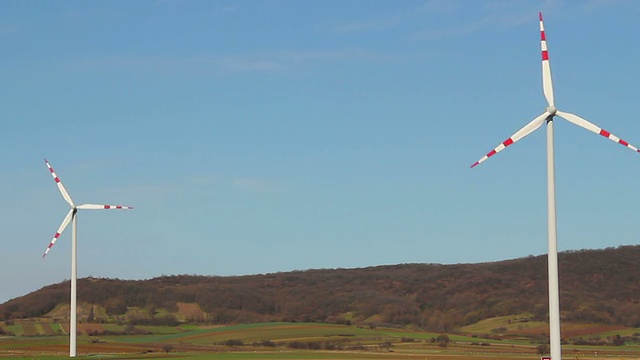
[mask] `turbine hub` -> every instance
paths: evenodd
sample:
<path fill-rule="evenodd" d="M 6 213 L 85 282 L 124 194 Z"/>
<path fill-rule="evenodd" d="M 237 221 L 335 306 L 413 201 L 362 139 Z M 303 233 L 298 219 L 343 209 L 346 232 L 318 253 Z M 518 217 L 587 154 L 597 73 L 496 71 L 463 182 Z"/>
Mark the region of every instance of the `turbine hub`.
<path fill-rule="evenodd" d="M 546 110 L 550 115 L 550 117 L 552 117 L 556 115 L 557 111 L 556 107 L 552 105 L 550 105 Z"/>

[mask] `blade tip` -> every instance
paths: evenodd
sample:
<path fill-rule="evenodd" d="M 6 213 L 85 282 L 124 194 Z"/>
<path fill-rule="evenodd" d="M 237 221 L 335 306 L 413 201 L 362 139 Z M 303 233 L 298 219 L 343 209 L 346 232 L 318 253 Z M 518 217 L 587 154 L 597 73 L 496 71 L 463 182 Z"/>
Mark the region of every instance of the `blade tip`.
<path fill-rule="evenodd" d="M 542 21 L 543 19 L 543 17 L 542 12 L 539 12 L 539 20 Z"/>
<path fill-rule="evenodd" d="M 471 168 L 473 168 L 478 165 L 479 165 L 479 162 L 477 162 L 473 164 L 469 167 Z"/>

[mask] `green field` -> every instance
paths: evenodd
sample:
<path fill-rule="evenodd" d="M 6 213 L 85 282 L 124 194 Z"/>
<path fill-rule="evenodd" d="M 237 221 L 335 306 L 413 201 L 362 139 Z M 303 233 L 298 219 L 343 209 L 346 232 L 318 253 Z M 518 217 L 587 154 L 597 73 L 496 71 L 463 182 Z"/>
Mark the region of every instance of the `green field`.
<path fill-rule="evenodd" d="M 510 319 L 496 319 L 491 322 L 479 323 L 472 327 L 463 328 L 459 334 L 446 334 L 451 341 L 445 345 L 436 340 L 441 334 L 409 330 L 312 323 L 273 323 L 215 326 L 182 325 L 177 327 L 141 326 L 136 328 L 152 334 L 90 336 L 83 334 L 78 337 L 78 354 L 80 358 L 123 359 L 305 359 L 416 359 L 442 360 L 454 358 L 474 360 L 503 359 L 540 359 L 536 344 L 521 338 L 503 339 L 478 337 L 477 333 L 488 330 L 489 334 L 496 328 L 509 328 L 501 325 L 517 323 Z M 0 337 L 0 358 L 27 358 L 60 359 L 68 358 L 68 336 L 18 336 Z M 640 359 L 640 344 L 629 344 L 621 346 L 584 346 L 564 345 L 563 352 L 565 359 Z M 25 324 L 28 331 L 46 331 L 46 326 L 56 329 L 56 324 L 31 323 L 17 323 L 3 328 L 17 330 Z M 123 331 L 124 325 L 86 325 L 85 327 L 113 331 Z M 621 329 L 620 335 L 630 335 L 640 333 L 640 329 Z M 607 332 L 590 334 L 593 338 L 619 335 L 611 333 Z"/>

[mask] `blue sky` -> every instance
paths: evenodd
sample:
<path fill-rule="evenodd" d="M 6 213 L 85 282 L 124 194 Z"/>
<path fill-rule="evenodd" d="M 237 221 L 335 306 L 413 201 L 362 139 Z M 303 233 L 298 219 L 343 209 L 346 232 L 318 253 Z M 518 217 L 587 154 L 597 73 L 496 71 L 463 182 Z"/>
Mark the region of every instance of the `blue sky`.
<path fill-rule="evenodd" d="M 173 274 L 227 275 L 256 274 L 315 268 L 350 268 L 385 264 L 486 262 L 542 254 L 547 252 L 545 134 L 543 128 L 475 169 L 468 166 L 546 109 L 541 82 L 538 11 L 544 11 L 557 108 L 576 113 L 634 144 L 640 146 L 640 48 L 635 40 L 640 32 L 640 3 L 633 1 L 310 1 L 7 1 L 0 3 L 0 90 L 0 133 L 2 256 L 0 271 L 0 302 L 69 278 L 71 229 L 66 230 L 44 261 L 41 256 L 68 209 L 42 160 L 47 157 L 76 203 L 105 203 L 135 206 L 133 211 L 82 211 L 78 218 L 79 276 L 140 279 Z M 640 155 L 559 119 L 555 120 L 559 250 L 603 248 L 639 243 L 638 199 Z"/>

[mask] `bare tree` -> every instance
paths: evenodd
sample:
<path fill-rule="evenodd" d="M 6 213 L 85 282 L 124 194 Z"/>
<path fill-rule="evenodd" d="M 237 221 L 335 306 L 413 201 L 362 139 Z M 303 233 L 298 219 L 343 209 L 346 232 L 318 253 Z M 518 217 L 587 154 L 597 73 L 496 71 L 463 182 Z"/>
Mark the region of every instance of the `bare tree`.
<path fill-rule="evenodd" d="M 541 356 L 549 353 L 550 349 L 548 344 L 543 344 L 536 347 L 536 348 L 538 352 Z"/>

